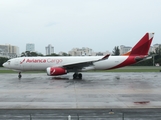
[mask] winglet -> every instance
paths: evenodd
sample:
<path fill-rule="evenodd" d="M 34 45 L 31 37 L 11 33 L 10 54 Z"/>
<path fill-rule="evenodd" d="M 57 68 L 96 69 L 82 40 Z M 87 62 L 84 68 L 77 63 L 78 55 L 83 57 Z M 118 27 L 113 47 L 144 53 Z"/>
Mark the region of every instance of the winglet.
<path fill-rule="evenodd" d="M 102 59 L 99 60 L 104 60 L 108 58 L 110 55 L 111 54 L 109 54 L 105 55 Z"/>
<path fill-rule="evenodd" d="M 148 55 L 148 51 L 149 51 L 152 40 L 154 36 L 154 33 L 146 33 L 134 47 L 128 52 L 122 55 L 125 56 L 131 56 L 144 55 Z"/>

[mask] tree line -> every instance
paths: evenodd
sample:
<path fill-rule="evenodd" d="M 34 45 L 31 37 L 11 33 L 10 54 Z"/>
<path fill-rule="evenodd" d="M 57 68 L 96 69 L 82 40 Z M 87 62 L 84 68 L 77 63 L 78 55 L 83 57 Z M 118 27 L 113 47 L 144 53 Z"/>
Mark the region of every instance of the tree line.
<path fill-rule="evenodd" d="M 8 59 L 9 58 L 1 57 L 0 58 L 0 67 L 2 67 L 3 63 L 7 61 Z"/>

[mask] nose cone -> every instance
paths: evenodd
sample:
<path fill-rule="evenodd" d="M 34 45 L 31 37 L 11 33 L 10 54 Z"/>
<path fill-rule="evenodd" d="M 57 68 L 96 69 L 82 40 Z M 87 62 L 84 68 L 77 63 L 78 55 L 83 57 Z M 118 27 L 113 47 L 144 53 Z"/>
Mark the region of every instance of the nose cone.
<path fill-rule="evenodd" d="M 3 67 L 6 67 L 6 63 L 3 63 Z"/>

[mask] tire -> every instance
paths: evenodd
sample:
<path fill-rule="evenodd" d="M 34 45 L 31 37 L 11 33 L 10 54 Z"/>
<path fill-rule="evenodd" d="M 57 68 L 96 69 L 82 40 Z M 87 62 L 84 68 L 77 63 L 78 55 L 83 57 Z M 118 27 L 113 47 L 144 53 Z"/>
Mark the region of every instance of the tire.
<path fill-rule="evenodd" d="M 80 79 L 82 79 L 82 74 L 80 72 L 78 75 L 79 80 Z"/>
<path fill-rule="evenodd" d="M 76 79 L 77 78 L 77 74 L 75 72 L 73 75 L 73 79 Z"/>
<path fill-rule="evenodd" d="M 22 76 L 23 75 L 18 75 L 18 78 L 21 78 Z"/>

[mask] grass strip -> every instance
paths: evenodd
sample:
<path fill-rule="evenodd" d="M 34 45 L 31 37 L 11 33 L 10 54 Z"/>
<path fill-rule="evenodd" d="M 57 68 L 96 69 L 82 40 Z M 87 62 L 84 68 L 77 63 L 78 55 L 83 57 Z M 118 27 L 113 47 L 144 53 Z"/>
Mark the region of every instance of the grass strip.
<path fill-rule="evenodd" d="M 17 71 L 9 70 L 0 70 L 0 74 L 7 73 L 17 73 L 15 74 L 19 73 Z M 22 73 L 45 73 L 45 71 L 25 71 Z"/>

